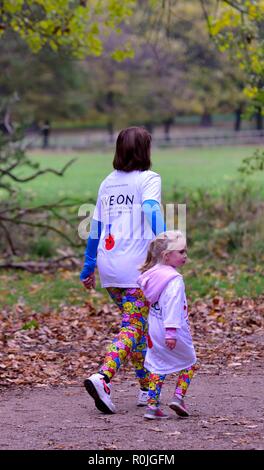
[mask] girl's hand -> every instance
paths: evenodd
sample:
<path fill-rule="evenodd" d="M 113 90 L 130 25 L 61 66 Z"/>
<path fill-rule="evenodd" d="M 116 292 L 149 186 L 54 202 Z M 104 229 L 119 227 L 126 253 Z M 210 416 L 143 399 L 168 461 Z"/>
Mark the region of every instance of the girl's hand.
<path fill-rule="evenodd" d="M 95 288 L 96 284 L 95 274 L 93 273 L 89 275 L 86 279 L 82 281 L 84 286 L 87 290 L 90 290 L 91 288 Z"/>
<path fill-rule="evenodd" d="M 173 350 L 176 346 L 176 339 L 165 339 L 165 343 L 167 347 L 171 350 Z"/>

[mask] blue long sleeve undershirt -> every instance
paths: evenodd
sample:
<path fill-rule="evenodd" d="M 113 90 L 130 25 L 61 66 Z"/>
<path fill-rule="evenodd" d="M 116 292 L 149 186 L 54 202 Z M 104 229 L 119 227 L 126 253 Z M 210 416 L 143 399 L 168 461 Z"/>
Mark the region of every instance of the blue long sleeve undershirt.
<path fill-rule="evenodd" d="M 142 205 L 142 209 L 155 236 L 162 232 L 166 231 L 166 227 L 160 205 L 157 201 L 153 200 L 146 200 Z"/>
<path fill-rule="evenodd" d="M 85 253 L 85 258 L 83 268 L 80 275 L 80 279 L 81 281 L 85 280 L 88 276 L 94 272 L 96 266 L 96 262 L 97 250 L 102 231 L 102 223 L 92 218 L 90 234 L 88 238 Z M 146 200 L 142 205 L 142 209 L 151 227 L 154 234 L 157 235 L 162 232 L 166 230 L 166 227 L 163 216 L 161 212 L 160 204 L 154 200 Z"/>

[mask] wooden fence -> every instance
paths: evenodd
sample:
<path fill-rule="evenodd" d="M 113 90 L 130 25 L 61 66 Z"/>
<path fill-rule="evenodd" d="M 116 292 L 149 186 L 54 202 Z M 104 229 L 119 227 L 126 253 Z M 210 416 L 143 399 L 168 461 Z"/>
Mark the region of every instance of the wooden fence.
<path fill-rule="evenodd" d="M 170 140 L 162 134 L 157 132 L 152 134 L 153 138 L 153 145 L 160 148 L 191 147 L 225 146 L 248 145 L 264 145 L 264 130 L 245 130 L 237 132 L 228 130 L 216 130 L 206 131 L 202 130 L 188 131 L 181 132 L 179 129 L 172 134 Z M 69 149 L 84 150 L 106 148 L 113 149 L 116 137 L 116 134 L 111 141 L 106 132 L 94 133 L 90 131 L 70 132 L 65 131 L 63 132 L 51 132 L 49 140 L 49 148 L 59 150 Z M 38 134 L 29 134 L 24 141 L 26 146 L 33 149 L 41 148 L 43 144 L 42 136 Z"/>

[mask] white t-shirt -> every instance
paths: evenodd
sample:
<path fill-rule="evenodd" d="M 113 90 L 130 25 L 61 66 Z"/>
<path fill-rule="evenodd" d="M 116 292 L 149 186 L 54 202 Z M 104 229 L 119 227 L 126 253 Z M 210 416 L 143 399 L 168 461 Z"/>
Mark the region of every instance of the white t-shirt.
<path fill-rule="evenodd" d="M 161 180 L 159 175 L 152 171 L 138 171 L 126 172 L 114 170 L 102 183 L 99 189 L 97 202 L 93 217 L 97 220 L 101 221 L 103 225 L 102 232 L 97 251 L 97 264 L 101 282 L 103 287 L 134 287 L 138 288 L 137 279 L 139 275 L 138 267 L 143 264 L 145 260 L 149 243 L 154 237 L 151 227 L 145 218 L 141 207 L 143 202 L 150 199 L 161 203 Z"/>
<path fill-rule="evenodd" d="M 149 329 L 149 335 L 151 340 L 147 351 L 144 366 L 151 372 L 159 374 L 167 374 L 180 371 L 195 364 L 196 360 L 196 356 L 192 340 L 188 317 L 188 310 L 184 284 L 182 276 L 179 273 L 179 276 L 170 281 L 160 296 L 159 301 L 151 306 L 148 319 Z M 165 328 L 177 328 L 176 339 L 176 346 L 172 351 L 165 345 Z"/>

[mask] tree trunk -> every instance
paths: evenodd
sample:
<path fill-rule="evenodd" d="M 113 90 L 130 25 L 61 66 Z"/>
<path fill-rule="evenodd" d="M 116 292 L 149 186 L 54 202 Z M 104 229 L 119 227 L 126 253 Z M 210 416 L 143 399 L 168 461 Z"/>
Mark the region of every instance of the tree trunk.
<path fill-rule="evenodd" d="M 211 127 L 213 122 L 212 121 L 212 116 L 209 112 L 205 111 L 204 111 L 203 115 L 201 117 L 201 126 L 206 127 Z"/>
<path fill-rule="evenodd" d="M 256 129 L 259 130 L 263 130 L 263 119 L 262 110 L 261 106 L 257 106 L 256 109 L 255 119 L 256 125 Z"/>
<path fill-rule="evenodd" d="M 43 149 L 47 149 L 49 146 L 50 128 L 50 121 L 46 119 L 42 127 L 42 134 L 43 138 L 42 147 Z"/>
<path fill-rule="evenodd" d="M 171 140 L 170 136 L 170 132 L 171 126 L 173 122 L 173 118 L 168 118 L 168 119 L 164 121 L 164 134 L 165 140 L 169 142 Z"/>
<path fill-rule="evenodd" d="M 235 116 L 234 129 L 235 131 L 239 131 L 241 130 L 242 116 L 243 109 L 241 104 L 235 111 Z"/>
<path fill-rule="evenodd" d="M 153 132 L 153 123 L 149 121 L 150 122 L 146 122 L 145 125 L 145 127 L 150 134 Z"/>
<path fill-rule="evenodd" d="M 107 127 L 108 132 L 109 136 L 109 142 L 112 144 L 114 141 L 114 127 L 113 122 L 109 121 Z"/>

